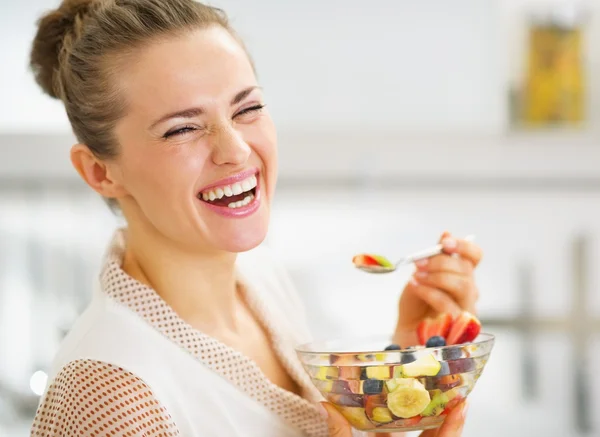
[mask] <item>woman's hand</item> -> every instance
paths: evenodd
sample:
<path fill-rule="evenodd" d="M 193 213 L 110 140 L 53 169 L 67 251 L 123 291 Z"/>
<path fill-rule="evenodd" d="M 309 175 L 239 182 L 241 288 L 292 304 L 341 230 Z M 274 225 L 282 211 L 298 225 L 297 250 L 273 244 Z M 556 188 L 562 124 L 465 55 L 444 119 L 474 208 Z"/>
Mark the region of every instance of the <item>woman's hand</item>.
<path fill-rule="evenodd" d="M 467 409 L 466 400 L 457 405 L 448 415 L 440 427 L 435 429 L 424 431 L 420 434 L 420 437 L 460 437 L 464 426 Z M 327 418 L 330 437 L 352 437 L 352 429 L 345 417 L 334 407 L 330 403 L 322 402 L 323 413 Z M 404 433 L 395 433 L 391 434 L 383 433 L 368 433 L 368 437 L 401 437 L 405 435 Z"/>
<path fill-rule="evenodd" d="M 440 240 L 444 247 L 444 253 L 440 255 L 416 263 L 416 271 L 411 280 L 406 286 L 399 301 L 399 313 L 394 342 L 404 347 L 417 344 L 416 329 L 419 322 L 425 318 L 448 312 L 454 315 L 463 310 L 475 313 L 475 305 L 478 298 L 478 293 L 473 274 L 482 257 L 482 252 L 479 246 L 469 241 L 455 239 L 447 232 L 442 235 Z"/>

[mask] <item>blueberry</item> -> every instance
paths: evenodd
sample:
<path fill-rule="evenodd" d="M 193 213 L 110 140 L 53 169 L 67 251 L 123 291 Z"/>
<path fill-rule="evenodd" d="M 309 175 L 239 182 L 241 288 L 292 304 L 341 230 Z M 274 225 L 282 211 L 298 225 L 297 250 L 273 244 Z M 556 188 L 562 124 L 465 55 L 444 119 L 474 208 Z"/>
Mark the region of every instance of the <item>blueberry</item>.
<path fill-rule="evenodd" d="M 384 349 L 385 350 L 387 351 L 392 350 L 401 350 L 401 347 L 399 345 L 395 344 L 391 344 Z"/>
<path fill-rule="evenodd" d="M 368 379 L 363 382 L 363 393 L 366 394 L 380 394 L 383 390 L 384 381 L 378 380 Z"/>
<path fill-rule="evenodd" d="M 407 364 L 416 361 L 416 358 L 414 354 L 412 353 L 402 353 L 401 358 L 401 364 Z"/>
<path fill-rule="evenodd" d="M 441 347 L 446 346 L 446 341 L 443 337 L 439 336 L 433 336 L 428 339 L 425 346 L 429 348 L 432 347 Z"/>

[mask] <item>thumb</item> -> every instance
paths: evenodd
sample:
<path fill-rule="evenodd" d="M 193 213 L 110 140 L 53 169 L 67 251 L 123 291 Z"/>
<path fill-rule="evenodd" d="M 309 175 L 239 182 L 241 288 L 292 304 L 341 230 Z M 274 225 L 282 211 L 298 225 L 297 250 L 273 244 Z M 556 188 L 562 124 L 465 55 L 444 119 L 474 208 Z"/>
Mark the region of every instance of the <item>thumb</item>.
<path fill-rule="evenodd" d="M 441 236 L 439 240 L 439 243 L 442 243 L 443 240 L 452 236 L 451 232 L 447 231 L 444 231 Z"/>
<path fill-rule="evenodd" d="M 322 409 L 322 414 L 327 417 L 327 422 L 329 430 L 329 437 L 352 437 L 352 432 L 349 423 L 343 415 L 334 407 L 330 404 L 326 402 L 321 402 L 320 405 Z"/>
<path fill-rule="evenodd" d="M 465 418 L 468 408 L 467 401 L 465 400 L 454 408 L 453 409 L 444 421 L 440 428 L 426 431 L 420 434 L 420 437 L 461 437 L 463 428 L 465 423 Z"/>

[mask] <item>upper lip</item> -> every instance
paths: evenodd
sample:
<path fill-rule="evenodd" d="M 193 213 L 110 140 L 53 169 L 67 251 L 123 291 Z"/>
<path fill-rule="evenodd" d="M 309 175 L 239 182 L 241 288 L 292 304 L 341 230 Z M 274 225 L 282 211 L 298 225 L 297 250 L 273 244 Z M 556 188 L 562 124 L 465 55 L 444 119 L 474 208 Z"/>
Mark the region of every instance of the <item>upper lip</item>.
<path fill-rule="evenodd" d="M 216 187 L 221 187 L 233 184 L 240 181 L 244 180 L 258 173 L 258 168 L 246 170 L 233 175 L 217 181 L 200 189 L 200 193 L 204 192 Z"/>

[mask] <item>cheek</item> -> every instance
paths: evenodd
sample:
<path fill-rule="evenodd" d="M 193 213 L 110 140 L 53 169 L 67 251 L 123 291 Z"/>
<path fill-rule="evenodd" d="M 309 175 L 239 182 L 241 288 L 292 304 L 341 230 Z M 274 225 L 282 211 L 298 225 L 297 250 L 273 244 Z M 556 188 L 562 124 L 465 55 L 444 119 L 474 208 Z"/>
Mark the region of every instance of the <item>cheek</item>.
<path fill-rule="evenodd" d="M 139 200 L 149 197 L 162 202 L 167 201 L 166 197 L 177 197 L 192 191 L 195 183 L 198 179 L 206 162 L 206 158 L 200 153 L 190 153 L 192 146 L 173 146 L 167 149 L 152 153 L 141 154 L 131 159 L 124 173 L 126 186 L 132 195 Z"/>
<path fill-rule="evenodd" d="M 266 115 L 256 126 L 251 133 L 251 137 L 248 141 L 256 151 L 266 168 L 268 182 L 272 191 L 275 182 L 277 171 L 277 138 L 275 126 L 271 118 Z"/>

